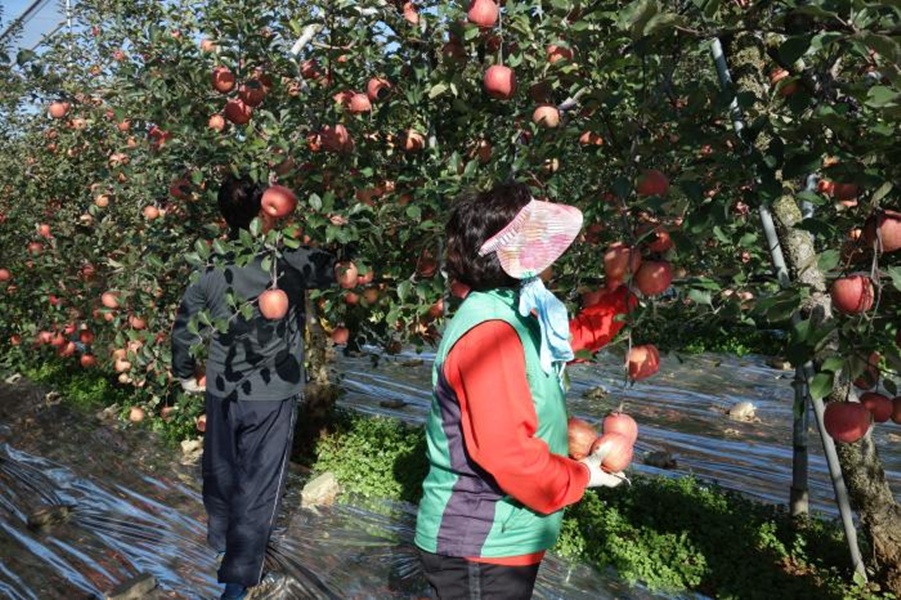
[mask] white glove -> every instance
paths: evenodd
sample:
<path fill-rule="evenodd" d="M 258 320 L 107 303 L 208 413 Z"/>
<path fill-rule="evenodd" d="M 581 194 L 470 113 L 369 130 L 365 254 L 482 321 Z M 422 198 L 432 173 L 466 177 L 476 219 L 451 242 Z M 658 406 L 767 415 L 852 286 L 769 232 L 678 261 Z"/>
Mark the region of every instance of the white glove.
<path fill-rule="evenodd" d="M 579 461 L 587 466 L 589 470 L 590 476 L 588 487 L 615 487 L 628 480 L 622 472 L 616 473 L 609 473 L 603 470 L 601 465 L 610 447 L 605 445 L 600 447 L 596 452 L 587 456 Z"/>
<path fill-rule="evenodd" d="M 205 392 L 205 386 L 199 385 L 196 377 L 192 377 L 188 378 L 179 378 L 179 382 L 183 390 L 187 393 L 201 393 Z"/>

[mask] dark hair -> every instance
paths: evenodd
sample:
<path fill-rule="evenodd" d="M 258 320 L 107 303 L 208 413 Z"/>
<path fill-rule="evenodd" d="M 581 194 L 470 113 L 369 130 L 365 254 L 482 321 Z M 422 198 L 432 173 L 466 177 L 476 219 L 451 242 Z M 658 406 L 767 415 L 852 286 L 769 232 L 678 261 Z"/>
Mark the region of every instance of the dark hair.
<path fill-rule="evenodd" d="M 241 229 L 248 229 L 252 220 L 259 215 L 261 208 L 262 187 L 247 176 L 239 177 L 229 175 L 223 180 L 218 193 L 218 203 L 220 212 L 231 230 L 233 237 Z"/>
<path fill-rule="evenodd" d="M 480 258 L 478 252 L 483 243 L 511 222 L 517 214 L 532 198 L 529 188 L 523 183 L 511 182 L 497 185 L 488 191 L 480 192 L 474 191 L 464 193 L 455 200 L 446 226 L 446 267 L 449 278 L 465 284 L 475 291 L 503 287 L 514 287 L 520 282 L 503 271 L 497 256 L 492 252 Z"/>

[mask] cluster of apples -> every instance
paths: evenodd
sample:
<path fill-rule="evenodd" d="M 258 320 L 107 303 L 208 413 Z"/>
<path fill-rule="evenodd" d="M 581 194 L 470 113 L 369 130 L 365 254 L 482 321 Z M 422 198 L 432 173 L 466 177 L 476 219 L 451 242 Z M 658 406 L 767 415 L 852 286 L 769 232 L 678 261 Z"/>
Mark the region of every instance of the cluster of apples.
<path fill-rule="evenodd" d="M 256 71 L 253 75 L 237 87 L 237 96 L 228 99 L 223 110 L 224 115 L 216 114 L 210 117 L 209 127 L 217 131 L 222 131 L 225 126 L 225 119 L 237 125 L 243 125 L 250 121 L 254 108 L 260 105 L 272 89 L 273 85 L 271 77 L 261 71 Z M 231 93 L 237 85 L 235 74 L 227 67 L 221 65 L 214 68 L 211 77 L 211 83 L 213 88 L 220 93 L 226 95 Z"/>
<path fill-rule="evenodd" d="M 870 310 L 874 303 L 874 284 L 870 273 L 853 273 L 833 280 L 830 292 L 833 306 L 838 312 L 848 315 L 856 315 Z M 890 253 L 901 249 L 901 212 L 890 210 L 880 210 L 869 217 L 864 225 L 859 239 L 868 247 L 875 248 L 877 254 Z"/>
<path fill-rule="evenodd" d="M 631 464 L 634 452 L 634 446 L 638 436 L 638 427 L 636 421 L 630 416 L 619 409 L 608 414 L 602 421 L 602 433 L 599 434 L 595 427 L 586 421 L 575 417 L 570 417 L 568 423 L 569 456 L 576 460 L 580 460 L 597 451 L 601 446 L 605 446 L 608 450 L 602 462 L 602 468 L 609 472 L 621 472 Z"/>
<path fill-rule="evenodd" d="M 863 391 L 859 395 L 857 402 L 850 401 L 831 402 L 825 406 L 824 419 L 824 427 L 828 435 L 836 441 L 844 443 L 853 443 L 862 439 L 873 423 L 884 423 L 890 421 L 901 425 L 901 395 L 892 398 L 875 390 L 881 374 L 879 367 L 881 356 L 878 352 L 873 352 L 867 359 L 866 367 L 863 373 L 853 381 L 854 386 Z M 901 343 L 901 330 L 896 337 L 896 342 Z"/>

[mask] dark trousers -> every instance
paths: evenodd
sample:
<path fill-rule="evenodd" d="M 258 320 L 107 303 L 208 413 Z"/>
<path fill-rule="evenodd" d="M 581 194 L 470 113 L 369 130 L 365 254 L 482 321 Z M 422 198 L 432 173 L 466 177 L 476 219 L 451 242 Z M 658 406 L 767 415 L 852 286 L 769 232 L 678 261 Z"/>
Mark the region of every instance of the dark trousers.
<path fill-rule="evenodd" d="M 267 545 L 274 525 L 285 483 L 295 424 L 297 397 L 279 401 L 227 401 L 207 393 L 205 401 L 206 425 L 202 463 L 203 499 L 208 519 L 207 541 L 218 552 L 225 552 L 218 574 L 218 582 L 254 586 L 261 581 Z"/>
<path fill-rule="evenodd" d="M 529 600 L 532 596 L 533 590 L 540 564 L 524 566 L 507 566 L 473 562 L 461 557 L 444 556 L 420 550 L 420 558 L 426 578 L 439 600 Z"/>

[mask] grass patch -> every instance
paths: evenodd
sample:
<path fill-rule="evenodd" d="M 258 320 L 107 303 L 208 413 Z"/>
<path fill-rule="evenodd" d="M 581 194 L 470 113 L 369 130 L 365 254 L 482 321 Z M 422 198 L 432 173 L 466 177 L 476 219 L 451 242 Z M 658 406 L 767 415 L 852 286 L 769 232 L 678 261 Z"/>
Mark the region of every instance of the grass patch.
<path fill-rule="evenodd" d="M 47 361 L 37 366 L 27 366 L 22 369 L 22 375 L 33 381 L 49 386 L 62 395 L 72 406 L 85 411 L 97 409 L 117 403 L 122 406 L 133 404 L 133 391 L 113 384 L 108 375 L 97 371 L 84 370 L 74 371 L 67 368 L 64 363 L 52 361 Z"/>
<path fill-rule="evenodd" d="M 316 448 L 317 458 L 313 470 L 319 473 L 329 471 L 333 472 L 346 490 L 356 495 L 371 499 L 390 499 L 418 503 L 421 496 L 421 486 L 428 469 L 424 431 L 421 427 L 410 426 L 399 420 L 383 417 L 370 417 L 346 411 L 338 411 L 334 433 L 321 437 Z"/>

